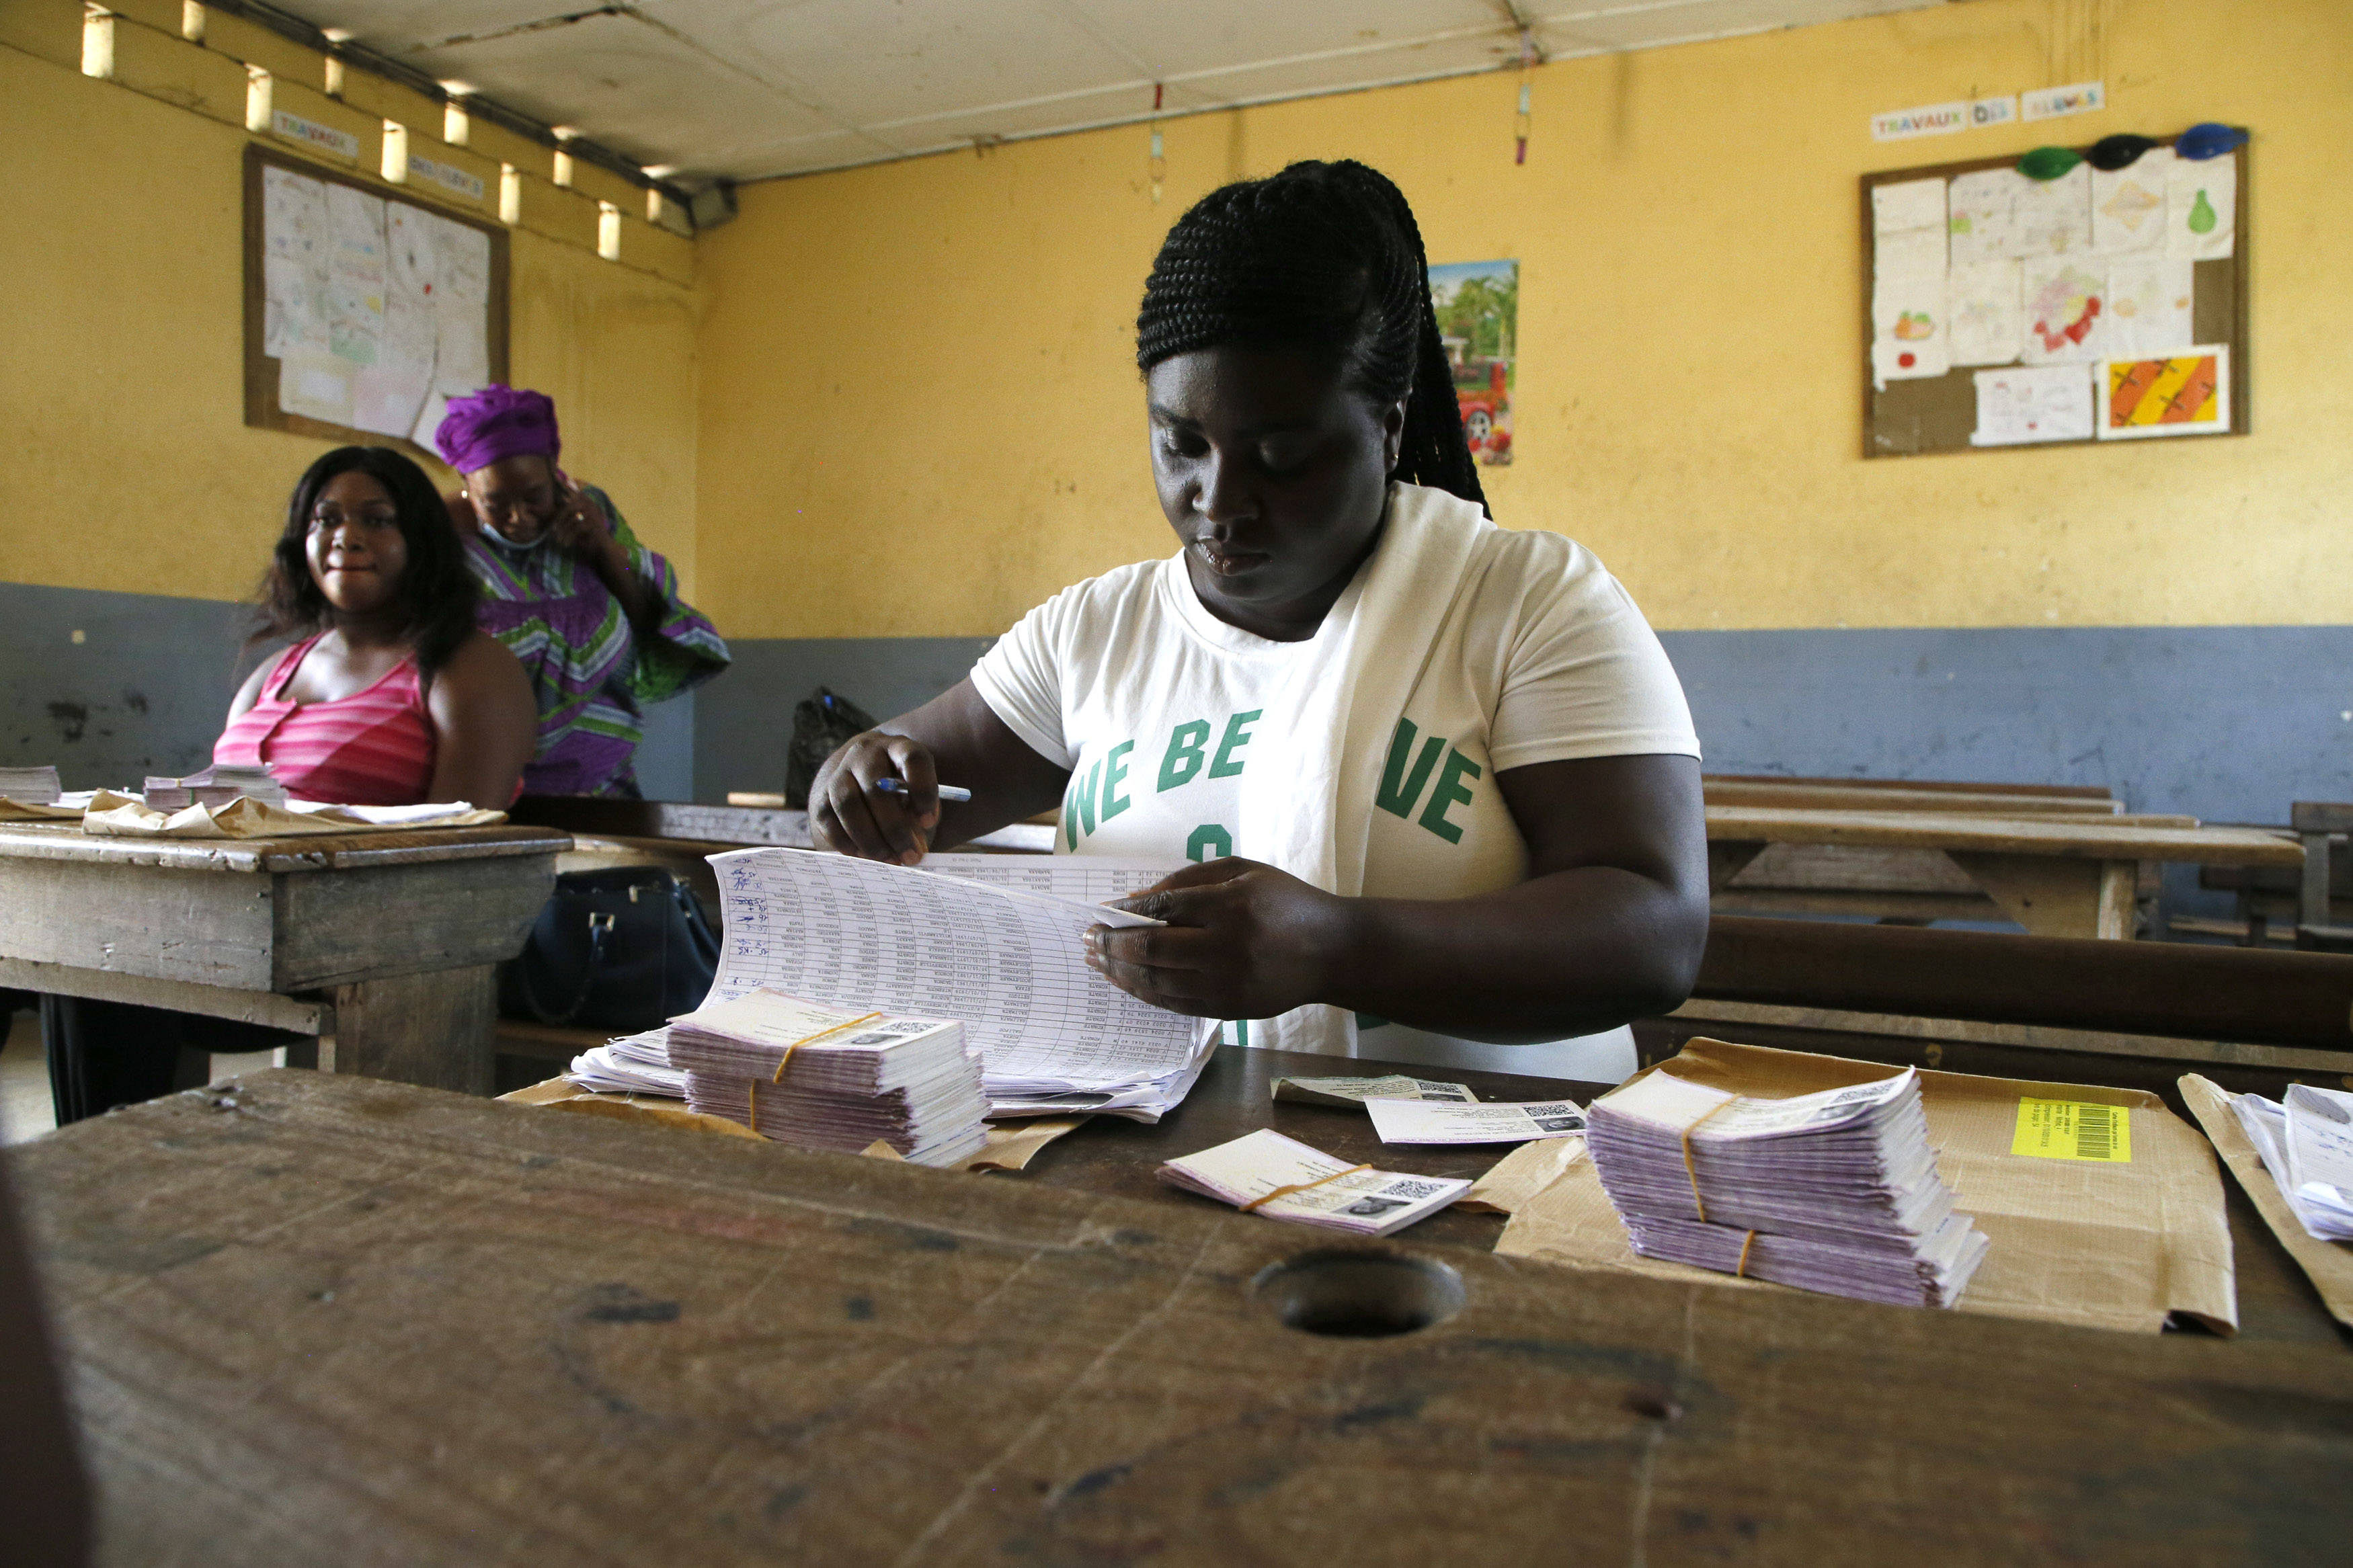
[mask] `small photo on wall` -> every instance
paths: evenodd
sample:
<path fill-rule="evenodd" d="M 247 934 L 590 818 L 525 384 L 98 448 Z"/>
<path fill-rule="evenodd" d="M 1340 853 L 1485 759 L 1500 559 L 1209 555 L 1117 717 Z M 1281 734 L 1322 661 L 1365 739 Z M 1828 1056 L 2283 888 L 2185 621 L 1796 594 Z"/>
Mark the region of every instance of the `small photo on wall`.
<path fill-rule="evenodd" d="M 2098 437 L 2103 440 L 2228 433 L 2231 429 L 2229 345 L 2196 346 L 2159 357 L 2105 360 L 2097 386 L 2101 400 Z"/>
<path fill-rule="evenodd" d="M 1513 459 L 1512 395 L 1514 380 L 1518 262 L 1508 259 L 1431 265 L 1429 268 L 1433 306 L 1451 372 L 1466 438 L 1478 461 L 1488 466 L 1509 465 Z"/>

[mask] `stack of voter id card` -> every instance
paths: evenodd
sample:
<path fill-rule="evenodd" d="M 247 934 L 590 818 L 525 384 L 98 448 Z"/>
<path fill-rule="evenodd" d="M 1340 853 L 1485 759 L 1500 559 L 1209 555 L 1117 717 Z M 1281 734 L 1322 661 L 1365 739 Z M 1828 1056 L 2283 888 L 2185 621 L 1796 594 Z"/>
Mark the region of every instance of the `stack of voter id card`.
<path fill-rule="evenodd" d="M 2288 1087 L 2284 1104 L 2253 1093 L 2232 1096 L 2232 1104 L 2242 1129 L 2307 1234 L 2321 1240 L 2353 1241 L 2353 1094 L 2298 1083 Z"/>
<path fill-rule="evenodd" d="M 1950 1308 L 1960 1297 L 1989 1246 L 1938 1175 L 1914 1069 L 1884 1079 L 1788 1099 L 1752 1098 L 1654 1071 L 1593 1102 L 1586 1133 L 1597 1173 L 1638 1254 L 1826 1293 L 1894 1304 Z"/>
<path fill-rule="evenodd" d="M 54 765 L 0 767 L 0 796 L 26 805 L 47 805 L 58 802 L 62 792 L 58 772 Z"/>
<path fill-rule="evenodd" d="M 806 1148 L 859 1152 L 881 1141 L 910 1163 L 944 1167 L 959 1164 L 982 1150 L 986 1110 L 979 1060 L 966 1047 L 963 1025 L 955 1021 L 829 1007 L 764 986 L 671 1020 L 665 1047 L 670 1066 L 683 1072 L 689 1110 L 732 1120 L 779 1142 Z"/>
<path fill-rule="evenodd" d="M 248 798 L 259 804 L 284 806 L 289 795 L 266 764 L 216 763 L 198 773 L 181 777 L 150 776 L 145 779 L 142 796 L 149 808 L 171 813 L 196 804 L 224 807 L 239 798 Z"/>
<path fill-rule="evenodd" d="M 1266 1128 L 1222 1144 L 1162 1164 L 1155 1174 L 1164 1183 L 1232 1205 L 1249 1214 L 1377 1237 L 1398 1231 L 1448 1205 L 1472 1184 L 1467 1180 L 1419 1176 L 1353 1165 Z"/>

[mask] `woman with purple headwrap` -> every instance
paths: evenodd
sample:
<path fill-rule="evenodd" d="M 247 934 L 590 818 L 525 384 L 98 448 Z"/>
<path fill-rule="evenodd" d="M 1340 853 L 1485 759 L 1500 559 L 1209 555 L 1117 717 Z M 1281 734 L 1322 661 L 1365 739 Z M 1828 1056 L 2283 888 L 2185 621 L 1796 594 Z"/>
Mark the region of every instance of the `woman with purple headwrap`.
<path fill-rule="evenodd" d="M 664 558 L 641 545 L 603 490 L 575 481 L 556 465 L 561 443 L 552 400 L 540 393 L 497 384 L 451 402 L 435 437 L 441 455 L 463 478 L 465 489 L 447 500 L 482 591 L 479 624 L 517 655 L 533 679 L 540 715 L 536 751 L 522 777 L 526 794 L 638 796 L 633 764 L 643 705 L 680 694 L 726 668 L 731 655 L 710 622 L 681 599 L 676 574 Z"/>

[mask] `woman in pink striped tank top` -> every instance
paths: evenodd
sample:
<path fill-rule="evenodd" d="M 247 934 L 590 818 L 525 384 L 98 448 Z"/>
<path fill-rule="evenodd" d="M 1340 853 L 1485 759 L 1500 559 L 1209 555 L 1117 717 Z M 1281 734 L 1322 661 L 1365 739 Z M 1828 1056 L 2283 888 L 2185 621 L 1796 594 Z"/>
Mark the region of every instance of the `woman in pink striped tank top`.
<path fill-rule="evenodd" d="M 293 636 L 295 644 L 255 671 L 237 694 L 214 754 L 218 763 L 267 763 L 293 797 L 340 804 L 396 805 L 463 800 L 502 807 L 513 797 L 534 743 L 538 711 L 530 682 L 515 655 L 475 626 L 476 584 L 440 497 L 417 465 L 388 448 L 343 447 L 321 458 L 301 479 L 261 592 L 255 640 Z M 183 1045 L 208 1050 L 251 1050 L 282 1037 L 250 1026 L 127 1004 L 45 994 L 41 1025 L 59 1124 L 171 1091 Z"/>
<path fill-rule="evenodd" d="M 293 797 L 340 804 L 394 805 L 459 800 L 501 806 L 512 798 L 533 744 L 537 715 L 528 679 L 514 655 L 474 626 L 476 586 L 435 489 L 417 465 L 388 448 L 344 447 L 320 458 L 299 484 L 262 592 L 257 637 L 297 635 L 297 642 L 255 671 L 237 696 L 214 754 L 216 763 L 267 763 Z"/>

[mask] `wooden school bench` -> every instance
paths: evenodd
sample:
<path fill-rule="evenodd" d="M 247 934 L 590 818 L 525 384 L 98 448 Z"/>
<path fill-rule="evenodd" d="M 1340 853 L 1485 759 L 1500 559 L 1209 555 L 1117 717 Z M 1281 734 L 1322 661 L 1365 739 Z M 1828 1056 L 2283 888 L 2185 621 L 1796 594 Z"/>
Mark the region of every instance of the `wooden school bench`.
<path fill-rule="evenodd" d="M 1417 1232 L 1369 1246 L 1240 1214 L 1148 1182 L 1163 1147 L 1212 1142 L 1244 1104 L 1303 1131 L 1314 1107 L 1263 1106 L 1264 1063 L 1225 1059 L 1162 1129 L 1101 1129 L 1125 1155 L 1065 1140 L 1021 1176 L 969 1176 L 299 1072 L 270 1071 L 71 1126 L 12 1155 L 100 1500 L 102 1562 L 287 1564 L 980 1563 L 1607 1562 L 2326 1563 L 2353 1528 L 2353 1355 L 2261 1233 L 2240 1225 L 2242 1334 L 2136 1335 L 1561 1269 Z"/>
<path fill-rule="evenodd" d="M 2006 918 L 2040 935 L 2121 939 L 2134 935 L 2137 893 L 2146 868 L 2174 862 L 2210 866 L 2300 868 L 2304 851 L 2293 837 L 2261 829 L 2202 827 L 2189 817 L 2067 813 L 2009 816 L 1926 809 L 1858 810 L 1764 805 L 1709 804 L 1706 808 L 1712 895 L 1718 908 L 1740 912 L 1854 913 L 1907 921 Z M 1788 874 L 1802 860 L 1803 877 Z"/>
<path fill-rule="evenodd" d="M 564 833 L 514 825 L 239 841 L 91 837 L 64 823 L 0 827 L 0 986 L 156 1006 L 315 1037 L 319 1068 L 483 1094 L 491 1092 L 496 963 L 517 954 L 553 886 L 556 856 L 571 843 Z"/>
<path fill-rule="evenodd" d="M 2291 1080 L 2353 1089 L 2353 956 L 2157 942 L 2131 942 L 1719 915 L 1714 919 L 1692 998 L 1670 1016 L 1633 1026 L 1645 1063 L 1672 1055 L 1692 1035 L 1992 1076 L 2095 1083 L 2155 1091 L 2180 1108 L 2176 1079 L 2192 1069 L 2228 1089 L 2279 1098 Z"/>

